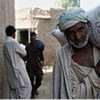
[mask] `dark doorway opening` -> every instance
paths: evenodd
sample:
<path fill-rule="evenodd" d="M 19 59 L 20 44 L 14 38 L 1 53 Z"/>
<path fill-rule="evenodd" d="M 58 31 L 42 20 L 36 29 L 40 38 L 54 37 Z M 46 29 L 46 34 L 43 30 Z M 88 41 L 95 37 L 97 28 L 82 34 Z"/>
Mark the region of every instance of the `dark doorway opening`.
<path fill-rule="evenodd" d="M 28 41 L 28 30 L 26 29 L 22 29 L 24 30 L 19 30 L 20 39 L 19 42 L 25 45 L 27 45 Z"/>

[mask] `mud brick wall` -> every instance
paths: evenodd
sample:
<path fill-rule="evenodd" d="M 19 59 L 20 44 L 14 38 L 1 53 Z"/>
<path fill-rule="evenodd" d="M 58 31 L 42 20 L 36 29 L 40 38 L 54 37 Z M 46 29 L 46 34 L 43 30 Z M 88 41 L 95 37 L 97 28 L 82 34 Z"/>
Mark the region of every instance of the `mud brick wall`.
<path fill-rule="evenodd" d="M 8 99 L 9 94 L 8 91 L 9 91 L 8 86 L 6 75 L 6 73 L 4 64 L 3 53 L 3 44 L 5 40 L 6 36 L 5 35 L 5 30 L 6 26 L 10 24 L 13 25 L 14 25 L 14 19 L 15 19 L 14 15 L 15 17 L 14 12 L 14 0 L 0 0 L 0 99 Z"/>

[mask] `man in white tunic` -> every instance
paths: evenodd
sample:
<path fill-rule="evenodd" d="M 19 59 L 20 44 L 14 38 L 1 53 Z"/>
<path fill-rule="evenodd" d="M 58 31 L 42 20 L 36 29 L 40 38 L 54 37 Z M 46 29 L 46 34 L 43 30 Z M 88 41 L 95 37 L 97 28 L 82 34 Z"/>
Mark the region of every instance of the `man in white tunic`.
<path fill-rule="evenodd" d="M 24 62 L 22 58 L 22 57 L 26 56 L 26 52 L 24 48 L 21 47 L 19 43 L 15 40 L 15 34 L 16 30 L 15 27 L 14 27 L 10 25 L 8 26 L 7 26 L 5 31 L 7 36 L 7 38 L 4 44 L 3 49 L 4 58 L 6 69 L 7 75 L 9 86 L 9 91 L 10 95 L 9 93 L 10 97 L 8 98 L 13 99 L 30 99 L 31 95 L 31 89 L 32 89 L 30 81 L 26 70 Z"/>
<path fill-rule="evenodd" d="M 58 50 L 55 61 L 53 69 L 53 78 L 52 82 L 53 84 L 52 93 L 52 97 L 55 99 L 95 99 L 99 98 L 100 94 L 100 78 L 99 80 L 100 74 L 100 56 L 99 49 L 98 49 L 90 42 L 89 37 L 88 28 L 89 30 L 90 23 L 86 14 L 81 8 L 72 8 L 68 10 L 63 12 L 59 17 L 59 24 L 58 24 L 60 31 L 64 33 L 67 39 L 68 43 L 67 43 Z"/>

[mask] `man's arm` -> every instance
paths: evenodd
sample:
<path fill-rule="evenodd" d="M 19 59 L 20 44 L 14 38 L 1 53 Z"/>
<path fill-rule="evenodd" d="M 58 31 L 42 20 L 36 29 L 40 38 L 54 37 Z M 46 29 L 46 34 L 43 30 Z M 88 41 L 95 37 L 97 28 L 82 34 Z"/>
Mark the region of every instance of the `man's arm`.
<path fill-rule="evenodd" d="M 17 41 L 16 43 L 16 53 L 17 53 L 21 56 L 19 57 L 23 57 L 22 58 L 26 56 L 26 52 L 25 48 L 23 48 Z"/>

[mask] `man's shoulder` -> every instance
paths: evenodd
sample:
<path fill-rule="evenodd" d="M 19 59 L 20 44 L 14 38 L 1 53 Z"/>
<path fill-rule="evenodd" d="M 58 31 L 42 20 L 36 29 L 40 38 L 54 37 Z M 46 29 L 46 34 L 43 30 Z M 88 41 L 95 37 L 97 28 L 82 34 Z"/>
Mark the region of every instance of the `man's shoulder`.
<path fill-rule="evenodd" d="M 59 49 L 67 49 L 71 50 L 71 46 L 67 43 L 66 44 L 60 47 Z"/>
<path fill-rule="evenodd" d="M 45 46 L 43 42 L 40 40 L 36 40 L 35 43 L 35 48 L 38 50 L 44 50 Z"/>
<path fill-rule="evenodd" d="M 40 43 L 44 45 L 43 41 L 41 40 L 37 40 L 34 42 Z"/>
<path fill-rule="evenodd" d="M 71 48 L 69 44 L 67 42 L 65 45 L 61 46 L 58 48 L 57 49 L 58 53 L 59 52 L 63 50 L 71 50 Z"/>
<path fill-rule="evenodd" d="M 13 38 L 12 37 L 8 37 L 5 42 L 7 44 L 12 44 L 16 45 L 17 41 Z"/>

